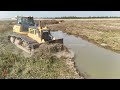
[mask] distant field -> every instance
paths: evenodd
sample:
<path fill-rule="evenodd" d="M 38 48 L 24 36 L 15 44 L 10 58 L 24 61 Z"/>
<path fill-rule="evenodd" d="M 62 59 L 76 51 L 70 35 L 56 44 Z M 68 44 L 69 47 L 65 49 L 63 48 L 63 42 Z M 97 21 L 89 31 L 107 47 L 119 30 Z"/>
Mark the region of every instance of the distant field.
<path fill-rule="evenodd" d="M 49 28 L 52 30 L 61 30 L 69 34 L 70 34 L 82 37 L 82 38 L 94 43 L 98 45 L 112 50 L 118 52 L 120 52 L 120 19 L 82 19 L 78 20 L 69 20 L 62 23 L 53 25 L 49 25 Z"/>
<path fill-rule="evenodd" d="M 76 20 L 120 20 L 120 18 L 100 18 L 102 19 L 98 18 L 93 18 L 95 19 L 34 19 L 37 20 L 63 20 L 67 21 Z"/>
<path fill-rule="evenodd" d="M 76 20 L 120 20 L 120 18 L 93 18 L 89 19 L 85 18 L 87 19 L 33 19 L 36 20 L 57 20 L 58 21 L 63 20 L 67 21 Z M 5 19 L 7 20 L 0 20 L 1 21 L 16 21 L 14 20 L 9 20 Z"/>

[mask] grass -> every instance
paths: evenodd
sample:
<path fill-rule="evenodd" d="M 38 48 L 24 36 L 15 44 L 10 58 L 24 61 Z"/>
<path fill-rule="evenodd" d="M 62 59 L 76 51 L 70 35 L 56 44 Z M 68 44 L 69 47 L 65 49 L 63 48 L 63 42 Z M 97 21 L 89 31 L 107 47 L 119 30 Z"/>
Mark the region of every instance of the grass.
<path fill-rule="evenodd" d="M 0 78 L 13 79 L 11 78 L 16 79 L 53 79 L 70 78 L 74 78 L 74 77 L 70 75 L 75 73 L 71 71 L 67 65 L 66 67 L 65 60 L 59 59 L 55 57 L 51 56 L 45 58 L 39 57 L 35 57 L 27 58 L 16 55 L 9 52 L 5 52 L 7 53 L 1 53 L 0 56 L 1 57 L 0 60 Z M 5 69 L 6 73 L 4 75 L 3 73 Z"/>
<path fill-rule="evenodd" d="M 9 31 L 13 29 L 13 25 L 17 22 L 13 21 L 0 21 L 0 32 L 4 32 Z"/>
<path fill-rule="evenodd" d="M 28 54 L 28 57 L 26 57 L 27 55 L 27 53 L 26 53 L 15 46 L 7 41 L 7 36 L 10 34 L 12 34 L 12 27 L 14 22 L 12 21 L 0 21 L 0 55 L 0 79 L 72 79 L 79 78 L 79 75 L 75 73 L 77 72 L 69 67 L 71 66 L 66 63 L 66 58 L 62 57 L 61 58 L 57 58 L 57 57 L 52 55 L 51 52 L 49 54 L 47 50 L 44 50 L 44 53 L 39 52 L 33 56 L 31 58 Z M 44 47 L 43 47 L 41 51 L 42 51 Z"/>
<path fill-rule="evenodd" d="M 71 34 L 82 37 L 84 39 L 94 43 L 102 47 L 107 48 L 111 50 L 119 53 L 120 51 L 120 20 L 113 19 L 111 20 L 93 20 L 89 19 L 91 20 L 76 20 L 66 21 L 62 23 L 53 25 L 49 25 L 49 28 L 52 30 L 62 30 L 62 31 L 67 33 L 70 34 Z"/>
<path fill-rule="evenodd" d="M 42 20 L 41 19 L 42 23 L 48 24 L 46 25 L 53 24 L 59 24 L 60 22 L 64 22 L 64 20 L 56 20 L 52 19 L 54 20 Z M 39 23 L 39 20 L 35 20 L 35 23 Z"/>

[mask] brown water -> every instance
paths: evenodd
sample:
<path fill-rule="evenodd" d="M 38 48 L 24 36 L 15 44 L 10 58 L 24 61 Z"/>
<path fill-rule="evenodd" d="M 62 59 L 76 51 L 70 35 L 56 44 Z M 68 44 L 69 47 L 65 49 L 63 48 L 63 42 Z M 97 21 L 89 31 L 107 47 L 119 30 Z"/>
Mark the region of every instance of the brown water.
<path fill-rule="evenodd" d="M 120 54 L 118 54 L 109 50 L 99 47 L 95 45 L 94 44 L 87 41 L 83 40 L 80 38 L 76 37 L 72 35 L 67 35 L 67 34 L 60 31 L 55 31 L 57 32 L 52 32 L 52 35 L 58 38 L 63 38 L 64 40 L 64 44 L 69 48 L 75 53 L 75 62 L 78 69 L 81 73 L 85 74 L 85 77 L 89 79 L 120 79 Z"/>

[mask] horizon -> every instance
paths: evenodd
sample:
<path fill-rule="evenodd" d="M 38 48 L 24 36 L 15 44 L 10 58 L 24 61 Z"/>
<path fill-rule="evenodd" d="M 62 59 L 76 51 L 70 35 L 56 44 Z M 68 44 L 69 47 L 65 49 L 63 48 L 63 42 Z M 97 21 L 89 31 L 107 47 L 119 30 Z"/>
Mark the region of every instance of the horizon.
<path fill-rule="evenodd" d="M 120 11 L 0 11 L 0 18 L 14 18 L 16 16 L 26 16 L 41 17 L 43 18 L 48 17 L 66 17 L 64 16 L 68 17 L 72 16 L 81 17 L 107 17 L 105 16 L 110 17 L 120 17 Z"/>

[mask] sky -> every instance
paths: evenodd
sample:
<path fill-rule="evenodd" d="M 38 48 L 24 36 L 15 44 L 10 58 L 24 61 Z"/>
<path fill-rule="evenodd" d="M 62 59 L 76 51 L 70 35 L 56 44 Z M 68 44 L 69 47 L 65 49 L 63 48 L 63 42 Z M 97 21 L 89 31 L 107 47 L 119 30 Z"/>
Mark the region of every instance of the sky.
<path fill-rule="evenodd" d="M 18 15 L 28 16 L 39 17 L 54 17 L 69 16 L 77 16 L 81 17 L 94 16 L 120 16 L 120 11 L 0 11 L 0 18 L 12 18 Z"/>

